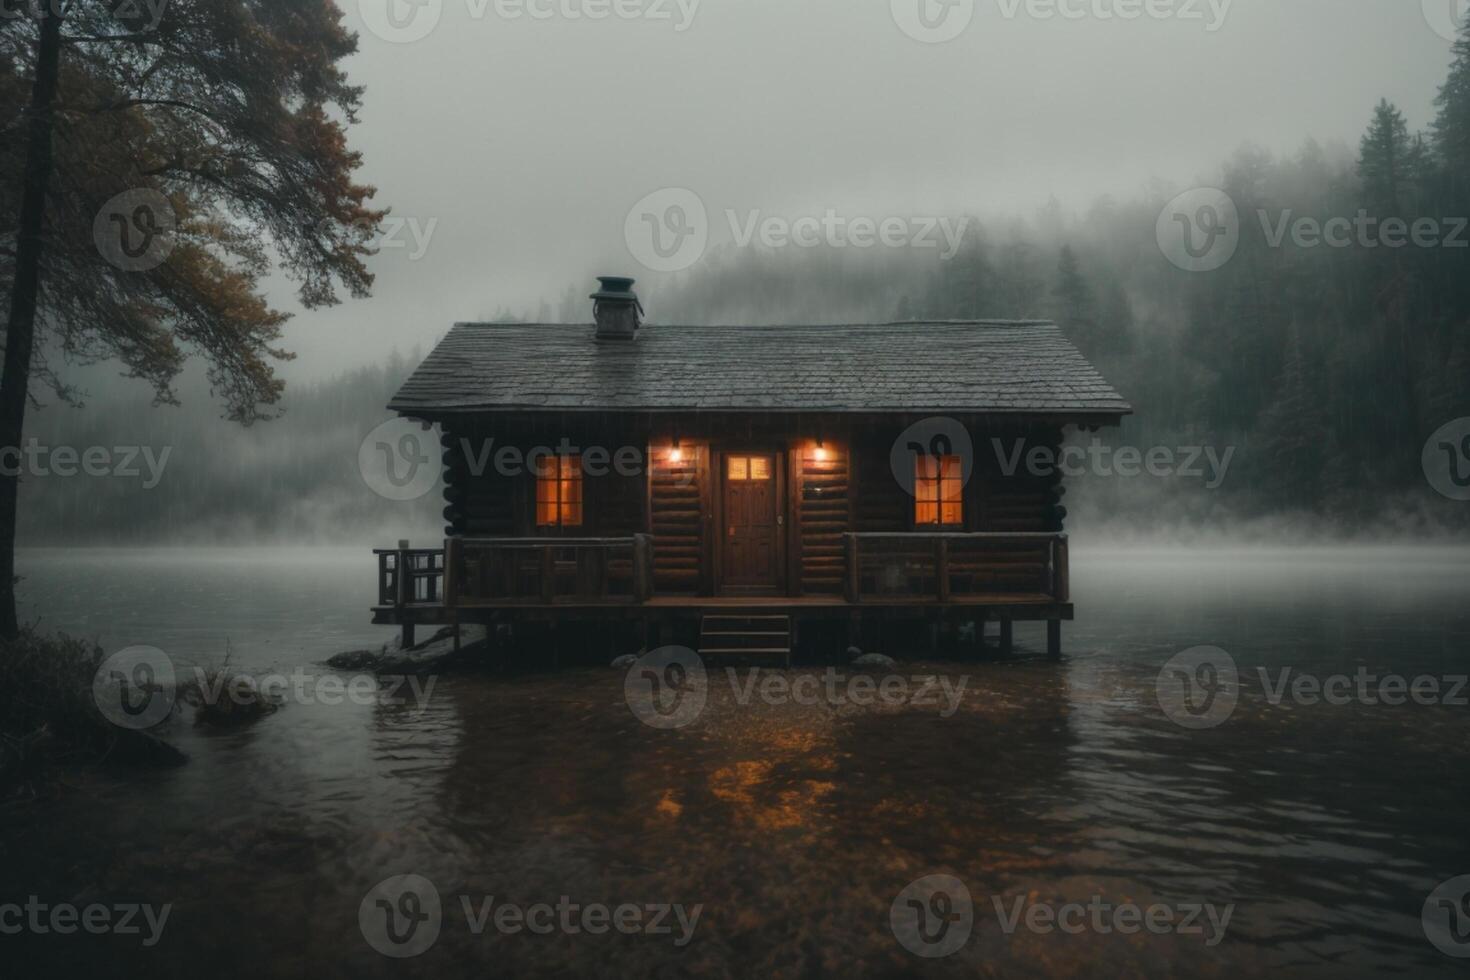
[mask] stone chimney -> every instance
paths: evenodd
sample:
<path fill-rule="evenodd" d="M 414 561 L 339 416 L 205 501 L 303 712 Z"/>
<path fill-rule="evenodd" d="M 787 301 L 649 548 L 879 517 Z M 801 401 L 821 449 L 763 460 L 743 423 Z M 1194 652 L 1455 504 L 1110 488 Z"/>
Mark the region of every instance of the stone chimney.
<path fill-rule="evenodd" d="M 589 297 L 594 300 L 595 337 L 599 339 L 622 340 L 634 340 L 640 324 L 643 311 L 639 299 L 632 290 L 634 279 L 624 277 L 602 276 L 597 278 L 602 287 Z"/>

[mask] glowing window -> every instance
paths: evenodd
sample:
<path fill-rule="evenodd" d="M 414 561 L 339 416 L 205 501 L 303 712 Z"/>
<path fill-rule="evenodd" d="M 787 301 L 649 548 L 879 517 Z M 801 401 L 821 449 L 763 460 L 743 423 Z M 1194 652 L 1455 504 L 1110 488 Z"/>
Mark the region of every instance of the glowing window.
<path fill-rule="evenodd" d="M 916 500 L 915 521 L 916 526 L 959 526 L 963 525 L 962 478 L 962 465 L 960 456 L 936 456 L 924 454 L 916 456 L 915 496 Z"/>
<path fill-rule="evenodd" d="M 580 454 L 569 454 L 541 460 L 538 465 L 536 489 L 536 506 L 537 526 L 558 527 L 581 526 L 583 519 L 583 480 Z"/>
<path fill-rule="evenodd" d="M 727 479 L 734 481 L 765 481 L 771 479 L 771 465 L 769 457 L 757 456 L 728 456 L 727 461 Z"/>

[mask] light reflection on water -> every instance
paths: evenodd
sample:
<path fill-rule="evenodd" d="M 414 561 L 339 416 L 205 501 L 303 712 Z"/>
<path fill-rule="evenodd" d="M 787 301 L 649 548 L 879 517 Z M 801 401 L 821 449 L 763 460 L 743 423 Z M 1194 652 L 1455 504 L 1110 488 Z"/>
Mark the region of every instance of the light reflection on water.
<path fill-rule="evenodd" d="M 706 712 L 689 728 L 660 732 L 640 724 L 624 704 L 621 677 L 611 670 L 441 678 L 426 706 L 291 705 L 248 730 L 222 736 L 177 730 L 192 763 L 176 771 L 89 783 L 57 802 L 4 812 L 4 892 L 175 902 L 165 942 L 137 956 L 160 976 L 218 966 L 225 974 L 350 976 L 457 972 L 746 976 L 922 972 L 958 976 L 1239 976 L 1253 973 L 1451 975 L 1460 971 L 1423 939 L 1418 912 L 1430 888 L 1470 869 L 1463 817 L 1470 758 L 1470 708 L 1270 705 L 1256 670 L 1465 674 L 1470 626 L 1470 558 L 1465 551 L 1077 552 L 1073 555 L 1078 621 L 1067 627 L 1062 665 L 1024 652 L 1010 663 L 904 662 L 899 671 L 968 678 L 961 710 L 739 705 L 717 673 Z M 234 561 L 229 553 L 47 552 L 22 557 L 23 594 L 48 625 L 77 624 L 110 647 L 150 642 L 186 662 L 215 662 L 228 638 L 237 667 L 278 671 L 386 640 L 390 631 L 365 625 L 373 569 L 365 552 L 262 551 Z M 494 895 L 501 900 L 704 903 L 695 941 L 682 950 L 651 936 L 470 936 L 456 897 Z M 1198 937 L 1002 934 L 989 899 L 1086 900 L 1097 893 L 1116 901 L 1236 904 L 1225 942 L 1208 949 Z M 376 880 L 407 871 L 429 876 L 446 900 L 446 930 L 431 952 L 409 964 L 380 959 L 357 932 L 357 902 Z M 887 930 L 888 903 L 913 879 L 939 870 L 961 876 L 977 900 L 977 931 L 960 954 L 921 964 Z M 1169 723 L 1154 700 L 1155 673 L 1174 652 L 1205 643 L 1228 649 L 1241 667 L 1243 695 L 1235 714 L 1220 728 L 1188 732 Z M 92 966 L 123 949 L 117 938 L 41 946 L 48 958 Z M 1017 627 L 1023 647 L 1040 648 L 1040 630 Z M 220 958 L 226 944 L 258 955 Z"/>

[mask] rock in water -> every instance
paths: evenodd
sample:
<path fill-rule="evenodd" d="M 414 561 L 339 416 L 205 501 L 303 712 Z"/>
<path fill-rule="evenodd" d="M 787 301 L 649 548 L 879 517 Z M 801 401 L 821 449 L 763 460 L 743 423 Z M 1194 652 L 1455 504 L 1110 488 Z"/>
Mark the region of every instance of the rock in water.
<path fill-rule="evenodd" d="M 861 667 L 892 668 L 896 666 L 896 660 L 881 654 L 869 653 L 857 657 L 852 662 L 852 666 Z"/>
<path fill-rule="evenodd" d="M 627 654 L 618 657 L 613 660 L 610 665 L 613 669 L 625 670 L 629 669 L 636 663 L 638 658 L 632 654 Z"/>
<path fill-rule="evenodd" d="M 326 661 L 327 665 L 339 670 L 368 671 L 383 674 L 423 673 L 453 661 L 455 656 L 453 627 L 445 627 L 423 642 L 404 649 L 397 641 L 378 652 L 356 651 L 335 655 Z M 488 640 L 488 628 L 482 625 L 464 623 L 460 628 L 460 656 L 472 655 L 482 651 Z"/>

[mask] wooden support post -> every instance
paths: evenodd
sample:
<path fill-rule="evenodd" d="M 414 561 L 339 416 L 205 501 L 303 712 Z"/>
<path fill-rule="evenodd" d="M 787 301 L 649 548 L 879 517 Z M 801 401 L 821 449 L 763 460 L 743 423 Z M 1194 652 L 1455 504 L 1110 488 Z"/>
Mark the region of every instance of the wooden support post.
<path fill-rule="evenodd" d="M 411 649 L 415 644 L 415 624 L 411 619 L 403 618 L 401 625 L 401 647 L 404 649 Z"/>
<path fill-rule="evenodd" d="M 938 537 L 935 544 L 935 563 L 937 594 L 938 602 L 947 603 L 950 598 L 950 584 L 948 554 L 948 538 Z"/>
<path fill-rule="evenodd" d="M 555 576 L 554 551 L 552 546 L 546 545 L 541 548 L 541 574 L 542 600 L 549 604 L 554 600 L 555 590 Z"/>
<path fill-rule="evenodd" d="M 847 565 L 846 596 L 848 602 L 858 604 L 861 600 L 861 583 L 859 551 L 859 540 L 855 534 L 849 533 L 844 536 Z"/>
<path fill-rule="evenodd" d="M 641 533 L 634 536 L 633 551 L 633 586 L 635 602 L 646 603 L 652 594 L 652 576 L 651 569 L 652 539 L 650 535 Z M 645 635 L 647 622 L 645 617 L 644 624 Z"/>
<path fill-rule="evenodd" d="M 1011 655 L 1014 649 L 1013 634 L 1013 621 L 1008 617 L 1000 618 L 999 651 L 1002 655 Z"/>
<path fill-rule="evenodd" d="M 1056 538 L 1054 562 L 1054 593 L 1058 602 L 1070 602 L 1069 565 L 1069 555 L 1068 540 L 1065 534 Z"/>
<path fill-rule="evenodd" d="M 1048 656 L 1053 659 L 1061 659 L 1061 621 L 1056 619 L 1047 620 L 1047 646 Z"/>
<path fill-rule="evenodd" d="M 410 543 L 408 539 L 399 539 L 395 560 L 397 568 L 396 583 L 396 605 L 401 607 L 409 604 L 413 598 L 413 580 L 410 565 L 410 558 L 409 553 Z"/>
<path fill-rule="evenodd" d="M 460 540 L 456 538 L 450 537 L 445 539 L 443 562 L 443 591 L 442 600 L 445 605 L 452 609 L 457 606 L 460 586 L 459 555 Z"/>

